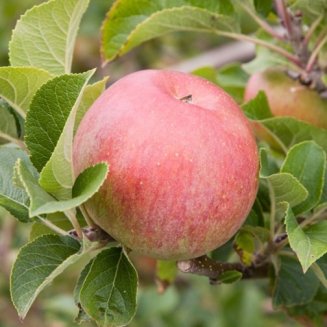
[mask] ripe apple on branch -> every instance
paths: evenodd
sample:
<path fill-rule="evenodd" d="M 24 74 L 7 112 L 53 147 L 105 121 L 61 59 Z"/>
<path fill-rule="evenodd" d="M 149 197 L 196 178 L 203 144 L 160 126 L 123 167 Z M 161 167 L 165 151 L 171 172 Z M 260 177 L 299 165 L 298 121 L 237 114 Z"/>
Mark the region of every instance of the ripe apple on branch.
<path fill-rule="evenodd" d="M 112 236 L 133 251 L 160 259 L 179 260 L 197 257 L 205 254 L 228 241 L 240 227 L 249 213 L 256 195 L 258 184 L 258 160 L 257 147 L 249 124 L 238 105 L 222 90 L 213 84 L 201 78 L 178 72 L 147 70 L 129 75 L 118 81 L 103 93 L 85 115 L 77 131 L 74 142 L 74 168 L 77 175 L 87 167 L 100 162 L 107 162 L 110 170 L 108 177 L 101 189 L 84 207 L 93 221 Z"/>
<path fill-rule="evenodd" d="M 21 248 L 12 267 L 10 289 L 12 301 L 20 318 L 24 319 L 39 293 L 69 266 L 89 260 L 80 272 L 74 291 L 74 300 L 79 312 L 76 321 L 94 320 L 100 327 L 127 326 L 137 310 L 138 275 L 129 257 L 150 256 L 150 270 L 157 259 L 157 280 L 162 291 L 176 280 L 191 283 L 185 272 L 207 277 L 211 284 L 234 283 L 242 279 L 262 278 L 264 282 L 255 285 L 276 310 L 282 310 L 308 326 L 324 326 L 327 309 L 327 174 L 326 170 L 327 134 L 327 59 L 327 4 L 323 1 L 299 0 L 254 1 L 228 0 L 114 1 L 102 25 L 101 52 L 103 64 L 123 55 L 144 42 L 170 32 L 181 31 L 213 33 L 214 36 L 252 42 L 257 45 L 257 57 L 249 63 L 220 68 L 204 67 L 191 74 L 165 69 L 145 69 L 122 77 L 106 89 L 106 76 L 93 84 L 95 69 L 81 73 L 72 73 L 73 48 L 81 19 L 89 4 L 88 0 L 50 0 L 32 8 L 18 20 L 9 45 L 10 66 L 0 68 L 0 205 L 31 230 L 29 242 Z M 244 32 L 244 18 L 258 27 Z M 98 77 L 104 72 L 98 68 Z"/>

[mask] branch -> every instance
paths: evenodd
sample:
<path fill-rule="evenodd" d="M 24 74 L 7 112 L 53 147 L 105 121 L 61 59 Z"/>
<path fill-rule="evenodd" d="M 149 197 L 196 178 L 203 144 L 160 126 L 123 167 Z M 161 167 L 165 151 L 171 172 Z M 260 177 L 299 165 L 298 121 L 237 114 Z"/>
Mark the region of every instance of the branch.
<path fill-rule="evenodd" d="M 83 204 L 79 206 L 79 208 L 88 226 L 91 227 L 95 228 L 96 226 L 96 225 L 92 220 L 89 215 L 84 205 L 85 204 Z"/>
<path fill-rule="evenodd" d="M 255 267 L 254 265 L 247 267 L 240 263 L 232 263 L 218 262 L 212 259 L 207 256 L 202 256 L 197 258 L 177 262 L 177 266 L 180 271 L 185 273 L 189 273 L 196 274 L 202 276 L 208 277 L 211 284 L 215 284 L 219 283 L 219 276 L 228 271 L 238 271 L 242 273 L 242 279 L 259 278 L 264 278 L 268 276 L 269 263 L 265 263 L 261 265 Z"/>
<path fill-rule="evenodd" d="M 284 0 L 276 0 L 275 2 L 278 15 L 280 18 L 282 22 L 282 23 L 286 30 L 288 34 L 288 36 L 291 36 L 293 31 L 292 29 L 291 20 L 289 13 L 285 5 Z"/>
<path fill-rule="evenodd" d="M 73 226 L 79 239 L 82 239 L 83 237 L 82 229 L 73 210 L 68 210 L 64 212 L 64 213 L 69 220 Z"/>
<path fill-rule="evenodd" d="M 300 11 L 295 12 L 294 14 L 289 11 L 286 6 L 284 0 L 276 0 L 276 7 L 277 11 L 282 23 L 286 30 L 287 34 L 287 38 L 291 44 L 298 58 L 301 63 L 301 67 L 303 68 L 305 67 L 309 57 L 309 53 L 308 46 L 307 42 L 305 41 L 305 37 L 303 33 L 302 14 Z"/>

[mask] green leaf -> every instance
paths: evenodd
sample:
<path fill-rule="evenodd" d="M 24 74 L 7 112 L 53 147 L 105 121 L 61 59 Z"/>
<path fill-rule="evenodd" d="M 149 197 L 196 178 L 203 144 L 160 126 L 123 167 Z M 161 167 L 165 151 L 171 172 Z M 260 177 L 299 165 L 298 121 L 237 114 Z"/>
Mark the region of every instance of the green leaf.
<path fill-rule="evenodd" d="M 80 303 L 85 312 L 96 321 L 99 326 L 108 327 L 127 325 L 133 317 L 135 313 L 136 307 L 137 273 L 127 257 L 121 248 L 111 248 L 101 252 L 94 260 L 84 281 L 80 291 Z"/>
<path fill-rule="evenodd" d="M 14 115 L 11 111 L 11 109 L 4 101 L 0 99 L 0 134 L 1 144 L 4 140 L 4 142 L 8 142 L 15 143 L 18 141 L 18 132 L 17 128 L 16 119 Z"/>
<path fill-rule="evenodd" d="M 47 71 L 33 67 L 0 67 L 0 96 L 8 102 L 13 109 L 23 117 L 25 117 L 26 113 L 30 106 L 33 97 L 38 89 L 52 77 Z"/>
<path fill-rule="evenodd" d="M 327 207 L 327 169 L 326 167 L 325 176 L 325 177 L 323 189 L 320 201 L 320 205 L 321 205 L 325 204 Z"/>
<path fill-rule="evenodd" d="M 172 283 L 175 279 L 177 275 L 178 271 L 177 266 L 175 261 L 158 260 L 156 266 L 156 276 L 162 281 L 169 282 L 167 283 Z"/>
<path fill-rule="evenodd" d="M 324 255 L 323 257 L 318 260 L 316 264 L 319 266 L 323 274 L 327 277 L 327 255 Z"/>
<path fill-rule="evenodd" d="M 18 159 L 22 160 L 26 165 L 29 165 L 29 160 L 27 154 L 23 151 L 17 148 L 12 147 L 8 147 L 2 146 L 0 149 L 0 163 L 1 161 L 0 170 L 0 205 L 6 209 L 14 216 L 18 219 L 23 222 L 28 222 L 29 220 L 28 209 L 29 201 L 27 193 L 22 189 L 18 187 L 13 183 L 14 169 L 15 164 Z"/>
<path fill-rule="evenodd" d="M 21 248 L 11 272 L 11 297 L 17 311 L 21 319 L 25 317 L 32 304 L 39 293 L 70 265 L 74 263 L 79 257 L 80 243 L 76 240 L 68 236 L 44 235 Z"/>
<path fill-rule="evenodd" d="M 38 209 L 47 203 L 56 203 L 57 201 L 50 195 L 41 188 L 38 183 L 37 179 L 29 170 L 24 162 L 19 159 L 17 162 L 17 173 L 20 180 L 30 199 L 29 214 L 30 218 L 34 217 L 38 215 Z"/>
<path fill-rule="evenodd" d="M 35 166 L 39 171 L 44 167 L 50 158 L 58 142 L 70 113 L 80 97 L 81 91 L 86 82 L 88 74 L 75 74 L 59 76 L 49 81 L 40 88 L 34 97 L 27 115 L 26 122 L 26 132 L 25 141 L 31 155 L 31 160 Z"/>
<path fill-rule="evenodd" d="M 21 160 L 18 165 L 18 170 L 19 176 L 27 191 L 30 197 L 30 205 L 29 209 L 30 217 L 34 217 L 39 215 L 66 211 L 74 208 L 85 202 L 97 192 L 106 178 L 108 169 L 106 163 L 100 163 L 86 169 L 79 175 L 74 184 L 72 192 L 73 198 L 66 200 L 58 201 L 41 188 L 37 180 L 26 167 Z"/>
<path fill-rule="evenodd" d="M 327 221 L 322 221 L 313 225 L 308 228 L 304 230 L 299 225 L 291 209 L 286 205 L 285 218 L 286 229 L 290 245 L 293 250 L 297 255 L 302 267 L 304 273 L 308 270 L 310 266 L 326 253 L 327 253 Z"/>
<path fill-rule="evenodd" d="M 219 69 L 212 67 L 202 67 L 192 72 L 192 74 L 202 77 L 216 84 L 222 88 L 234 98 L 236 102 L 241 103 L 243 100 L 245 86 L 248 80 L 248 76 L 246 72 L 242 69 L 240 64 L 229 64 L 224 66 Z"/>
<path fill-rule="evenodd" d="M 326 288 L 327 290 L 327 280 L 326 276 L 327 276 L 321 268 L 317 263 L 313 263 L 311 267 L 311 268 L 320 282 L 321 282 L 322 286 Z"/>
<path fill-rule="evenodd" d="M 249 266 L 252 264 L 255 252 L 255 242 L 254 238 L 252 234 L 246 231 L 241 229 L 235 238 L 234 243 L 233 245 L 235 250 L 239 256 L 241 261 L 244 265 Z"/>
<path fill-rule="evenodd" d="M 227 271 L 221 274 L 218 279 L 220 283 L 229 284 L 230 284 L 234 283 L 238 281 L 242 278 L 243 274 L 241 272 L 234 270 L 232 271 Z"/>
<path fill-rule="evenodd" d="M 80 323 L 91 320 L 91 318 L 87 315 L 83 309 L 80 304 L 80 292 L 84 282 L 90 270 L 93 263 L 94 259 L 93 259 L 88 262 L 88 263 L 83 269 L 81 272 L 75 287 L 74 290 L 74 298 L 75 304 L 79 307 L 79 311 L 77 316 L 75 319 L 76 322 L 80 324 Z"/>
<path fill-rule="evenodd" d="M 274 174 L 267 177 L 267 179 L 270 183 L 274 191 L 274 195 L 276 200 L 276 203 L 287 202 L 293 207 L 305 201 L 308 197 L 308 192 L 304 186 L 292 175 L 288 173 L 277 173 L 279 174 Z"/>
<path fill-rule="evenodd" d="M 276 168 L 273 164 L 268 156 L 268 152 L 264 149 L 260 149 L 260 178 L 264 179 L 268 181 L 274 193 L 275 200 L 277 204 L 283 202 L 288 202 L 292 207 L 297 205 L 303 202 L 308 196 L 308 192 L 305 187 L 301 184 L 299 180 L 290 173 L 281 172 L 281 173 L 270 173 L 276 170 Z"/>
<path fill-rule="evenodd" d="M 102 41 L 101 48 L 103 57 L 108 60 L 112 60 L 116 57 L 125 53 L 144 42 L 169 32 L 180 31 L 208 32 L 229 31 L 239 30 L 238 22 L 230 16 L 233 12 L 233 8 L 229 1 L 222 2 L 214 0 L 208 0 L 204 2 L 199 0 L 180 0 L 160 1 L 144 0 L 136 2 L 125 0 L 121 0 L 113 6 L 107 15 L 102 28 Z"/>
<path fill-rule="evenodd" d="M 263 71 L 271 67 L 280 67 L 293 68 L 291 62 L 276 52 L 261 46 L 256 46 L 256 52 L 255 50 L 256 55 L 254 59 L 247 63 L 242 65 L 242 67 L 247 73 L 251 75 L 261 71 Z M 266 36 L 261 33 L 257 33 L 257 38 L 265 41 L 269 43 L 276 43 L 271 37 L 267 38 Z M 277 44 L 278 46 L 283 47 L 283 44 Z"/>
<path fill-rule="evenodd" d="M 244 104 L 243 104 L 242 108 L 247 117 L 252 120 L 261 120 L 273 117 L 272 113 L 271 113 L 267 98 L 264 92 L 263 91 L 259 91 L 255 98 L 251 100 Z"/>
<path fill-rule="evenodd" d="M 12 66 L 32 66 L 44 69 L 55 75 L 70 73 L 71 69 L 74 46 L 77 33 L 81 19 L 89 4 L 89 0 L 52 0 L 37 6 L 35 6 L 24 14 L 17 23 L 12 35 L 12 38 L 9 45 L 9 58 Z"/>
<path fill-rule="evenodd" d="M 69 199 L 71 196 L 71 191 L 75 178 L 73 170 L 73 162 L 72 153 L 75 121 L 76 117 L 76 113 L 78 108 L 85 88 L 88 81 L 94 73 L 94 70 L 84 74 L 85 78 L 85 82 L 80 91 L 80 93 L 76 101 L 69 114 L 55 148 L 49 160 L 43 168 L 40 174 L 40 185 L 48 192 L 60 199 Z"/>
<path fill-rule="evenodd" d="M 319 281 L 311 270 L 308 271 L 304 274 L 300 265 L 297 260 L 289 257 L 283 256 L 281 259 L 281 265 L 279 273 L 276 280 L 273 297 L 273 305 L 276 307 L 291 307 L 297 305 L 301 305 L 306 304 L 311 302 L 316 294 L 319 287 Z"/>
<path fill-rule="evenodd" d="M 194 75 L 199 76 L 206 79 L 211 82 L 218 85 L 217 76 L 217 69 L 213 67 L 207 66 L 196 69 L 197 70 L 192 71 L 193 76 Z"/>
<path fill-rule="evenodd" d="M 230 256 L 234 254 L 233 243 L 233 239 L 230 239 L 228 242 L 221 246 L 211 251 L 210 256 L 212 259 L 219 261 L 227 261 L 230 257 Z"/>
<path fill-rule="evenodd" d="M 292 307 L 287 308 L 287 314 L 293 317 L 297 317 L 300 319 L 304 317 L 309 317 L 312 321 L 310 326 L 324 326 L 325 324 L 324 320 L 325 320 L 324 316 L 327 311 L 327 300 L 326 302 L 327 294 L 327 290 L 324 286 L 320 286 L 313 300 L 305 305 L 300 305 Z"/>
<path fill-rule="evenodd" d="M 262 206 L 259 200 L 257 198 L 251 210 L 246 219 L 245 224 L 251 226 L 264 226 L 264 215 Z"/>
<path fill-rule="evenodd" d="M 268 242 L 270 238 L 270 233 L 269 229 L 262 227 L 258 226 L 244 225 L 241 230 L 248 233 L 252 234 L 256 242 L 258 242 L 262 244 Z"/>
<path fill-rule="evenodd" d="M 65 214 L 61 212 L 57 212 L 52 214 L 47 214 L 46 218 L 45 219 L 51 222 L 63 230 L 67 231 L 67 232 L 72 229 L 72 225 L 71 223 Z M 31 230 L 29 236 L 29 241 L 31 241 L 43 235 L 48 234 L 53 234 L 54 232 L 42 222 L 37 221 L 32 224 Z M 84 221 L 79 214 L 76 214 L 79 223 L 82 227 L 86 225 Z"/>
<path fill-rule="evenodd" d="M 326 154 L 324 150 L 314 142 L 310 141 L 305 141 L 294 146 L 290 149 L 284 162 L 281 168 L 282 172 L 291 174 L 298 179 L 301 184 L 306 188 L 309 193 L 307 198 L 305 201 L 294 208 L 294 213 L 299 214 L 305 212 L 316 206 L 319 202 L 322 194 L 324 182 L 326 166 Z"/>
<path fill-rule="evenodd" d="M 266 16 L 271 12 L 273 5 L 273 0 L 254 0 L 254 4 L 256 11 L 260 14 L 264 16 Z"/>
<path fill-rule="evenodd" d="M 229 94 L 234 98 L 236 102 L 241 103 L 243 102 L 244 94 L 244 90 L 249 77 L 249 76 L 242 68 L 240 64 L 230 64 L 222 67 L 218 69 L 217 76 L 217 84 L 225 90 Z"/>
<path fill-rule="evenodd" d="M 311 22 L 312 21 L 324 14 L 326 15 L 327 9 L 327 4 L 325 0 L 317 0 L 313 1 L 307 0 L 296 0 L 293 5 L 292 7 L 301 11 L 302 11 L 306 18 L 309 18 Z"/>
<path fill-rule="evenodd" d="M 261 124 L 267 131 L 267 132 L 272 138 L 278 146 L 282 150 L 286 153 L 293 145 L 308 140 L 313 140 L 327 152 L 327 133 L 326 129 L 319 128 L 307 123 L 295 119 L 290 117 L 273 117 L 266 97 L 263 91 L 260 91 L 256 97 L 243 105 L 242 107 L 247 117 L 252 120 Z"/>
<path fill-rule="evenodd" d="M 259 173 L 260 177 L 267 177 L 270 175 L 274 174 L 279 173 L 279 168 L 276 162 L 271 156 L 267 150 L 266 148 L 260 148 L 259 156 L 260 158 L 260 171 Z"/>
<path fill-rule="evenodd" d="M 87 111 L 95 101 L 101 94 L 105 89 L 106 84 L 108 80 L 108 77 L 106 77 L 101 80 L 91 85 L 87 85 L 84 90 L 76 115 L 76 119 L 74 127 L 74 132 L 76 131 L 82 119 Z"/>
<path fill-rule="evenodd" d="M 254 258 L 255 254 L 261 252 L 263 249 L 263 245 L 269 241 L 270 237 L 270 233 L 268 229 L 258 226 L 244 225 L 238 233 L 235 238 L 233 244 L 234 249 L 237 253 L 241 261 L 244 265 L 249 266 L 254 262 Z"/>
<path fill-rule="evenodd" d="M 287 308 L 287 313 L 292 316 L 304 317 L 309 317 L 312 321 L 312 326 L 325 326 L 324 317 L 327 311 L 327 295 L 326 280 L 325 276 L 327 276 L 327 255 L 325 255 L 317 261 L 317 263 L 313 264 L 311 269 L 315 274 L 317 279 L 321 281 L 320 286 L 313 299 L 313 300 L 304 305 L 298 305 L 291 307 Z M 320 270 L 317 275 L 317 269 Z"/>
<path fill-rule="evenodd" d="M 284 149 L 288 150 L 294 145 L 301 142 L 308 140 L 313 140 L 319 145 L 327 152 L 327 130 L 315 127 L 309 124 L 297 120 L 293 118 L 287 117 L 273 117 L 275 118 L 265 119 L 260 121 L 274 136 L 274 137 L 279 143 L 283 145 Z"/>

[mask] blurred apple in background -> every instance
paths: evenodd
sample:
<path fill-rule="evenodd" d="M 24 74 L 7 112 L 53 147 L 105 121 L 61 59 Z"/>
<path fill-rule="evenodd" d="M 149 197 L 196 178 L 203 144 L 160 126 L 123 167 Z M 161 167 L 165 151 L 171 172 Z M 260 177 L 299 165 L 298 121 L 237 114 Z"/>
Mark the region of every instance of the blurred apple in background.
<path fill-rule="evenodd" d="M 247 84 L 244 97 L 245 101 L 248 101 L 256 96 L 258 92 L 262 90 L 266 93 L 272 114 L 275 116 L 287 116 L 295 118 L 311 124 L 317 127 L 323 128 L 327 128 L 327 100 L 322 98 L 316 91 L 290 78 L 286 73 L 281 70 L 271 68 L 267 70 L 253 74 L 250 78 Z"/>

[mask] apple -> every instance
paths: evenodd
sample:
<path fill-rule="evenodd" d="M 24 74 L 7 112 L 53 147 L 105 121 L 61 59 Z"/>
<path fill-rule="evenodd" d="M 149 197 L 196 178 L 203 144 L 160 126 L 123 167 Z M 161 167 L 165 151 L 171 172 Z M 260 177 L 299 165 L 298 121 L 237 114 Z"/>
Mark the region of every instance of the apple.
<path fill-rule="evenodd" d="M 73 163 L 76 176 L 86 168 L 99 162 L 107 162 L 109 166 L 109 175 L 97 194 L 85 204 L 86 210 L 93 221 L 125 246 L 140 254 L 155 258 L 176 260 L 192 258 L 205 254 L 228 241 L 240 227 L 249 213 L 256 196 L 258 184 L 258 154 L 254 136 L 248 121 L 232 98 L 221 89 L 204 79 L 183 73 L 165 70 L 144 70 L 126 76 L 115 83 L 100 96 L 84 116 L 78 128 L 73 145 Z"/>
<path fill-rule="evenodd" d="M 255 97 L 260 90 L 265 91 L 270 107 L 271 111 L 274 116 L 287 116 L 295 118 L 311 124 L 317 127 L 323 128 L 327 128 L 327 100 L 322 98 L 317 92 L 304 85 L 299 82 L 292 79 L 285 74 L 282 70 L 271 68 L 264 71 L 253 74 L 248 81 L 245 91 L 244 98 L 246 102 Z M 259 134 L 264 137 L 263 132 Z"/>

